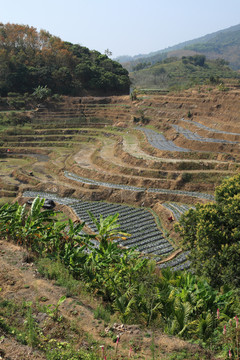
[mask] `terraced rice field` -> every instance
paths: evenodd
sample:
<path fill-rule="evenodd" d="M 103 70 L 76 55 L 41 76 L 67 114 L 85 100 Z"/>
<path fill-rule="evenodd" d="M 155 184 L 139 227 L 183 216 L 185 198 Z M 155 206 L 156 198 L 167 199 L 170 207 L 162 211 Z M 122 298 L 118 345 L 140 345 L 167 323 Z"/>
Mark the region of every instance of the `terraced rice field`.
<path fill-rule="evenodd" d="M 160 193 L 170 194 L 183 195 L 214 201 L 214 196 L 210 194 L 180 190 L 172 190 L 166 189 L 150 188 L 138 187 L 121 184 L 117 184 L 99 181 L 82 177 L 70 172 L 66 171 L 64 173 L 66 177 L 70 179 L 84 184 L 100 186 L 112 188 L 117 189 L 133 191 L 147 191 L 150 193 L 157 193 L 162 194 Z"/>
<path fill-rule="evenodd" d="M 107 203 L 102 201 L 98 202 L 81 201 L 76 199 L 66 198 L 62 198 L 54 194 L 40 192 L 26 191 L 22 196 L 33 198 L 37 196 L 44 198 L 51 199 L 61 204 L 66 205 L 72 208 L 81 221 L 84 221 L 86 224 L 92 231 L 97 232 L 97 229 L 87 211 L 91 211 L 99 221 L 100 215 L 104 218 L 110 215 L 119 214 L 118 222 L 119 222 L 121 231 L 131 234 L 130 236 L 125 239 L 120 238 L 119 244 L 125 247 L 133 247 L 147 257 L 154 256 L 155 261 L 159 261 L 164 257 L 170 254 L 174 249 L 170 242 L 165 238 L 162 232 L 158 227 L 152 214 L 148 210 L 124 205 Z M 182 254 L 176 257 L 173 267 L 181 264 L 182 268 L 188 268 L 189 264 L 185 256 Z M 184 258 L 186 262 L 186 267 L 184 267 Z"/>
<path fill-rule="evenodd" d="M 180 270 L 184 270 L 190 268 L 191 264 L 189 260 L 188 259 L 188 252 L 185 252 L 180 254 L 175 258 L 165 263 L 159 265 L 160 270 L 161 269 L 169 267 L 173 270 L 175 271 Z"/>
<path fill-rule="evenodd" d="M 177 221 L 183 211 L 197 202 L 214 201 L 214 188 L 224 177 L 233 175 L 239 171 L 240 162 L 238 137 L 240 133 L 239 118 L 240 107 L 236 101 L 239 91 L 231 93 L 197 93 L 165 94 L 142 96 L 135 102 L 131 102 L 129 97 L 81 98 L 65 98 L 59 103 L 53 103 L 44 109 L 32 112 L 31 121 L 22 127 L 3 129 L 1 133 L 0 148 L 3 157 L 1 162 L 4 173 L 0 174 L 0 185 L 1 195 L 15 197 L 19 191 L 42 189 L 42 197 L 49 196 L 51 191 L 60 194 L 70 194 L 77 199 L 66 197 L 62 198 L 52 194 L 55 201 L 71 206 L 74 211 L 94 229 L 86 210 L 91 209 L 95 216 L 118 212 L 122 229 L 133 235 L 122 243 L 126 246 L 134 246 L 147 257 L 154 254 L 157 260 L 172 254 L 173 248 L 157 227 L 151 214 L 142 205 L 153 208 L 164 200 L 164 205 L 174 216 Z M 188 267 L 187 254 L 181 254 L 169 262 L 174 269 Z M 150 121 L 151 129 L 143 125 L 136 127 L 133 119 L 140 113 Z M 11 160 L 6 152 L 9 147 L 15 159 Z M 191 119 L 185 119 L 190 110 L 192 115 Z M 123 206 L 122 202 L 137 206 Z M 179 204 L 182 200 L 189 205 Z M 108 202 L 94 201 L 100 199 Z M 79 198 L 84 199 L 81 203 Z"/>
<path fill-rule="evenodd" d="M 179 133 L 183 135 L 184 135 L 185 138 L 192 141 L 196 141 L 203 142 L 214 143 L 233 144 L 239 144 L 239 142 L 237 141 L 231 141 L 223 139 L 205 138 L 201 136 L 196 133 L 194 133 L 188 129 L 182 127 L 178 125 L 172 125 L 173 128 Z"/>
<path fill-rule="evenodd" d="M 182 214 L 183 214 L 191 208 L 194 208 L 194 206 L 190 206 L 186 204 L 173 203 L 169 202 L 164 202 L 166 203 L 162 203 L 162 207 L 163 206 L 170 211 L 173 215 L 176 221 L 178 221 L 180 218 Z"/>
<path fill-rule="evenodd" d="M 77 175 L 73 173 L 67 172 L 69 171 L 64 171 L 64 174 L 66 178 L 85 184 L 98 186 L 102 186 L 104 187 L 117 189 L 133 191 L 145 191 L 146 189 L 142 187 L 138 187 L 121 184 L 114 184 L 114 183 L 98 181 L 93 179 L 85 178 Z"/>
<path fill-rule="evenodd" d="M 170 151 L 187 152 L 191 150 L 184 148 L 178 146 L 173 143 L 175 142 L 166 139 L 163 134 L 158 133 L 155 131 L 147 128 L 137 127 L 136 128 L 137 130 L 141 130 L 146 136 L 149 143 L 155 148 L 159 150 L 168 151 Z"/>
<path fill-rule="evenodd" d="M 220 130 L 212 128 L 200 123 L 193 120 L 182 118 L 181 117 L 181 121 L 183 121 L 187 123 L 192 124 L 204 130 L 215 133 L 231 135 L 235 135 L 240 136 L 240 133 L 228 132 L 229 131 Z"/>

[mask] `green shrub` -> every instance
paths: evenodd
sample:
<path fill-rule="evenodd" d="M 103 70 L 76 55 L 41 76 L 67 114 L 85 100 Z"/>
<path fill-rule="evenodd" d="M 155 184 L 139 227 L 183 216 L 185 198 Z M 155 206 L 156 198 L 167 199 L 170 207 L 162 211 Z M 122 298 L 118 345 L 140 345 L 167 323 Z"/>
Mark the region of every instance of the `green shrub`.
<path fill-rule="evenodd" d="M 70 344 L 54 341 L 56 342 L 51 342 L 51 346 L 49 346 L 46 355 L 46 359 L 49 360 L 100 360 L 103 358 L 96 355 L 95 355 L 93 351 L 89 350 L 88 351 L 82 350 L 74 350 L 71 346 Z"/>
<path fill-rule="evenodd" d="M 53 101 L 60 102 L 62 100 L 62 96 L 58 94 L 53 94 L 51 98 Z"/>
<path fill-rule="evenodd" d="M 176 230 L 182 235 L 182 243 L 183 249 L 190 251 L 190 258 L 192 262 L 192 266 L 196 273 L 200 275 L 204 275 L 211 283 L 214 287 L 218 287 L 229 284 L 233 287 L 239 287 L 240 283 L 240 277 L 239 258 L 240 254 L 239 239 L 240 209 L 240 174 L 224 180 L 220 186 L 216 187 L 215 193 L 216 201 L 204 204 L 197 204 L 195 209 L 191 209 L 184 214 L 176 226 Z"/>
<path fill-rule="evenodd" d="M 183 182 L 185 183 L 190 182 L 192 178 L 192 174 L 190 173 L 188 173 L 184 172 L 181 177 Z"/>

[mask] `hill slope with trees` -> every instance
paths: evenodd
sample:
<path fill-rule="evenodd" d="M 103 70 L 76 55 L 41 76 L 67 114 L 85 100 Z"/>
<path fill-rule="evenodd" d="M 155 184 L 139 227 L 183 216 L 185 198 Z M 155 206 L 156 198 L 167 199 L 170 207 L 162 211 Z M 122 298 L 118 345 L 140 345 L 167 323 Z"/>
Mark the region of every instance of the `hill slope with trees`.
<path fill-rule="evenodd" d="M 188 45 L 185 49 L 189 50 L 193 50 L 199 53 L 204 54 L 210 59 L 223 58 L 228 61 L 231 68 L 235 70 L 240 70 L 240 55 L 239 57 L 240 51 L 240 26 L 238 26 L 235 31 L 224 32 L 217 33 L 215 37 L 211 38 L 204 42 L 196 42 L 192 45 Z"/>
<path fill-rule="evenodd" d="M 239 55 L 240 37 L 240 24 L 200 37 L 199 38 L 183 42 L 174 46 L 146 54 L 140 54 L 132 57 L 130 56 L 119 56 L 116 60 L 123 64 L 131 72 L 133 67 L 140 63 L 148 62 L 152 65 L 169 57 L 175 56 L 181 57 L 183 50 L 187 52 L 190 50 L 199 53 L 203 54 L 208 58 L 213 59 L 222 58 L 229 62 L 231 68 L 235 70 L 240 69 L 240 59 Z"/>
<path fill-rule="evenodd" d="M 10 24 L 4 24 L 0 23 L 0 95 L 5 96 L 10 92 L 26 93 L 27 92 L 31 93 L 39 86 L 47 86 L 52 92 L 66 95 L 107 94 L 124 94 L 128 93 L 130 83 L 127 70 L 122 67 L 118 62 L 113 61 L 106 55 L 79 45 L 64 41 L 44 30 L 38 32 L 34 27 L 30 27 L 26 25 Z"/>
<path fill-rule="evenodd" d="M 188 88 L 195 85 L 223 83 L 225 81 L 230 81 L 227 79 L 239 79 L 239 74 L 231 69 L 226 61 L 222 59 L 211 60 L 207 59 L 205 55 L 195 54 L 196 55 L 184 56 L 180 59 L 176 56 L 170 57 L 162 60 L 153 65 L 147 62 L 141 63 L 135 66 L 130 74 L 133 84 L 138 88 L 162 89 L 173 90 L 177 89 Z"/>

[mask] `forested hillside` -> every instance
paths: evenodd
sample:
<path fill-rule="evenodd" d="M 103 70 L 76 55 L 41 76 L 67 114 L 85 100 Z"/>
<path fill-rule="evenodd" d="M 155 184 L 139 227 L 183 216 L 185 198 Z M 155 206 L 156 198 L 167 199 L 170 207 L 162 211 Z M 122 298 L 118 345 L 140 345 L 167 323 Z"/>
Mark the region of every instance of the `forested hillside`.
<path fill-rule="evenodd" d="M 231 69 L 226 61 L 222 59 L 210 60 L 206 59 L 205 55 L 197 55 L 199 54 L 191 56 L 184 56 L 180 59 L 177 57 L 170 57 L 158 62 L 153 65 L 146 63 L 139 64 L 134 67 L 134 71 L 130 73 L 133 83 L 137 88 L 164 89 L 171 90 L 188 88 L 195 85 L 209 84 L 210 85 L 217 84 L 222 84 L 230 79 L 238 79 L 240 78 L 239 74 Z"/>
<path fill-rule="evenodd" d="M 240 69 L 240 51 L 239 53 L 240 47 L 240 32 L 239 27 L 235 31 L 218 33 L 214 38 L 210 38 L 207 42 L 198 42 L 188 46 L 184 49 L 194 50 L 193 51 L 204 54 L 209 58 L 214 59 L 219 58 L 223 58 L 229 62 L 231 68 L 236 70 Z"/>
<path fill-rule="evenodd" d="M 113 61 L 106 55 L 79 45 L 64 41 L 44 30 L 38 31 L 33 27 L 15 24 L 4 24 L 0 23 L 0 95 L 5 96 L 10 92 L 26 93 L 27 92 L 32 93 L 37 86 L 46 86 L 54 93 L 69 95 L 102 94 L 121 94 L 128 93 L 130 83 L 127 70 L 122 67 L 118 62 Z"/>

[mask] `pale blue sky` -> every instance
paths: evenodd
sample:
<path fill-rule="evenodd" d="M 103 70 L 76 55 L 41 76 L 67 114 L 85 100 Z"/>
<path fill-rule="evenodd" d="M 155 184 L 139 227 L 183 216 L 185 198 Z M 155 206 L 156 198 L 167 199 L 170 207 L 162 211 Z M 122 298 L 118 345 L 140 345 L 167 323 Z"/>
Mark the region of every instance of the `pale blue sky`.
<path fill-rule="evenodd" d="M 240 0 L 120 0 L 33 0 L 0 0 L 0 22 L 6 22 L 30 25 L 38 29 L 44 29 L 66 41 L 83 45 L 91 49 L 95 49 L 103 53 L 108 47 L 112 52 L 114 57 L 121 55 L 132 55 L 143 54 L 155 51 L 223 29 L 240 23 Z"/>

